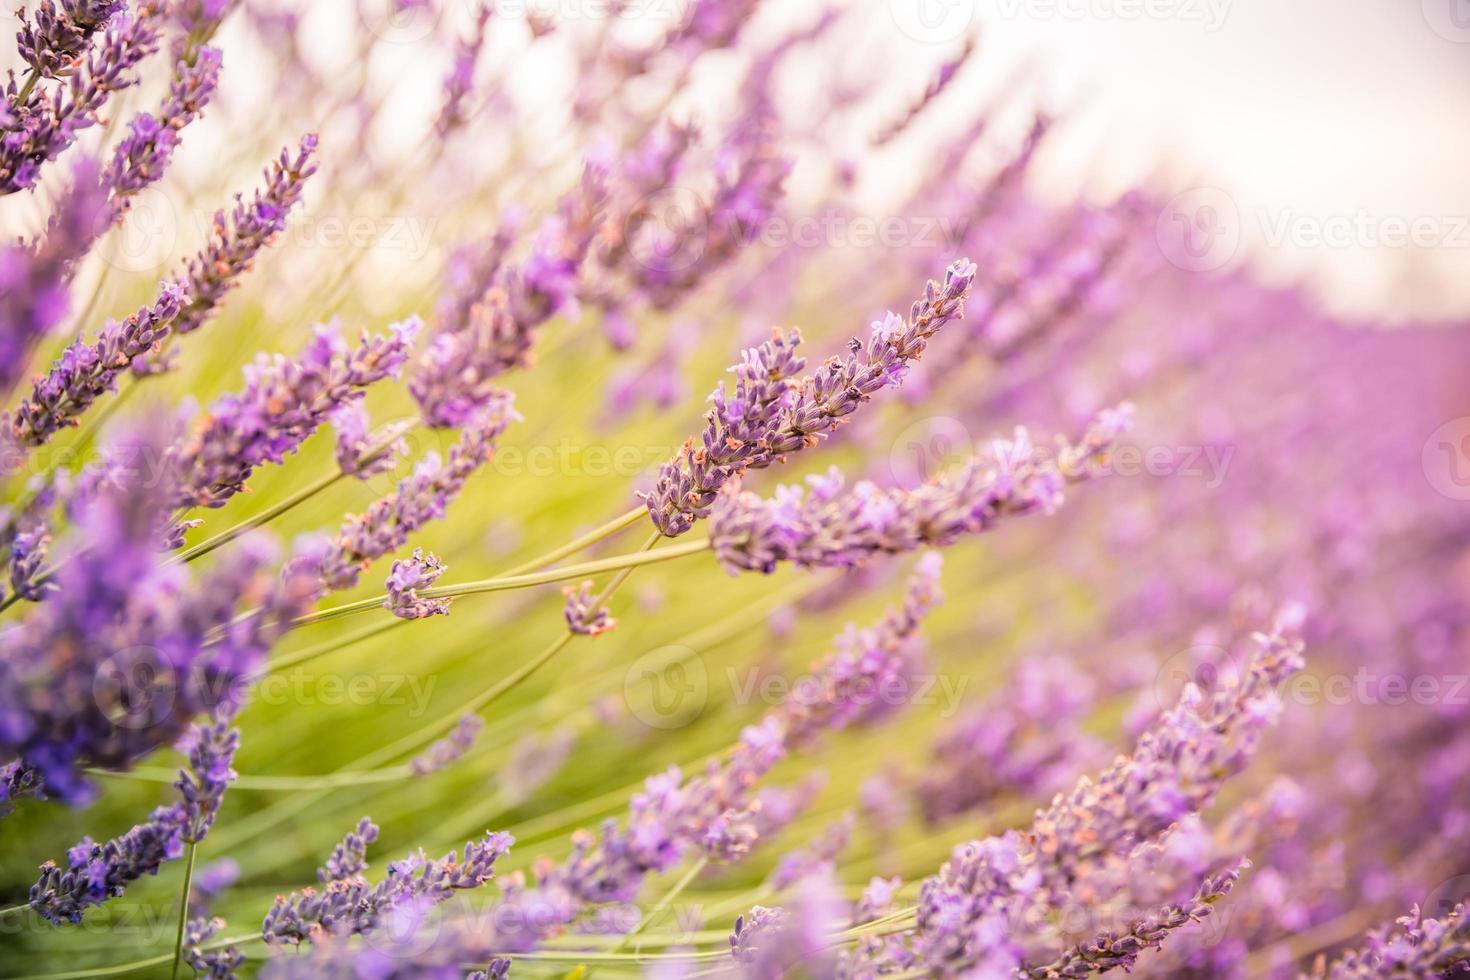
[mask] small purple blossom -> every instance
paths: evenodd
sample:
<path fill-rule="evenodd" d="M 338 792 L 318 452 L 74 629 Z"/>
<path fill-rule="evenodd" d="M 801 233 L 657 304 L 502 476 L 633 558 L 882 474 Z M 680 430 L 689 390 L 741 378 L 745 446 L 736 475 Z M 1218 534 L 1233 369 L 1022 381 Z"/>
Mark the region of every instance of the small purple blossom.
<path fill-rule="evenodd" d="M 465 755 L 472 747 L 484 725 L 483 719 L 473 713 L 462 716 L 448 736 L 433 743 L 421 754 L 415 757 L 409 764 L 414 775 L 421 776 L 444 769 Z"/>
<path fill-rule="evenodd" d="M 570 631 L 580 635 L 597 636 L 614 628 L 617 623 L 605 606 L 597 604 L 593 591 L 593 582 L 587 581 L 576 587 L 568 586 L 563 591 L 567 598 L 564 610 L 564 618 Z"/>
<path fill-rule="evenodd" d="M 426 554 L 420 547 L 408 560 L 394 560 L 385 586 L 389 597 L 383 605 L 396 616 L 403 619 L 418 619 L 441 615 L 448 615 L 452 597 L 440 599 L 419 598 L 418 590 L 431 588 L 446 568 L 432 552 Z"/>

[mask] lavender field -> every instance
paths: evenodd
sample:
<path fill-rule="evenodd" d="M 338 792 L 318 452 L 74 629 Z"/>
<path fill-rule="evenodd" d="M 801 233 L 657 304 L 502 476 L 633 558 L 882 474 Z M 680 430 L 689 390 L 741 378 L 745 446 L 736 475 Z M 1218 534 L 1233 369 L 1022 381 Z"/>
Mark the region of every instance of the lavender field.
<path fill-rule="evenodd" d="M 1463 274 L 1470 222 L 1442 207 L 1319 218 L 1257 210 L 1179 133 L 1127 155 L 1082 134 L 1127 131 L 1105 94 L 1055 89 L 1068 61 L 1021 53 L 1006 25 L 1126 18 L 1127 2 L 884 0 L 778 5 L 772 0 L 26 0 L 5 5 L 14 34 L 0 115 L 0 978 L 767 978 L 1376 977 L 1470 976 L 1470 302 Z M 1364 122 L 1361 151 L 1320 172 L 1324 188 L 1434 187 L 1461 142 L 1383 166 Z M 1267 75 L 1295 104 L 1300 145 L 1240 144 L 1216 163 L 1311 156 L 1334 116 L 1358 113 L 1351 84 L 1323 102 Z M 1428 0 L 1401 18 L 1425 49 L 1462 57 L 1470 29 Z M 1221 35 L 1253 16 L 1226 0 L 1159 0 L 1146 10 Z M 1096 57 L 1125 76 L 1133 60 L 1121 46 Z M 1463 115 L 1452 97 L 1403 110 Z"/>

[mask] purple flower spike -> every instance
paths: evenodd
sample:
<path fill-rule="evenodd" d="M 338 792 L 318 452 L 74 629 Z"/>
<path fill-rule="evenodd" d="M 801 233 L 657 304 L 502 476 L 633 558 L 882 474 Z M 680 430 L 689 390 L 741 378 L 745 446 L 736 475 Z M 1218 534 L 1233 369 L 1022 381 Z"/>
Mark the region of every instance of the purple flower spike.
<path fill-rule="evenodd" d="M 1369 934 L 1366 947 L 1342 954 L 1330 964 L 1320 964 L 1311 973 L 1302 975 L 1313 980 L 1377 980 L 1384 977 L 1428 977 L 1457 976 L 1470 959 L 1470 918 L 1465 905 L 1461 902 L 1441 918 L 1425 918 L 1422 910 L 1416 905 L 1408 915 L 1400 917 L 1393 924 L 1380 927 Z"/>
<path fill-rule="evenodd" d="M 567 600 L 564 610 L 564 617 L 571 632 L 581 635 L 595 636 L 613 629 L 618 623 L 604 606 L 594 605 L 593 582 L 587 581 L 576 587 L 568 586 L 563 590 Z"/>
<path fill-rule="evenodd" d="M 50 860 L 41 866 L 41 875 L 29 892 L 29 906 L 53 924 L 80 922 L 86 909 L 121 895 L 128 885 L 146 875 L 155 875 L 165 862 L 176 859 L 183 854 L 183 836 L 187 823 L 183 808 L 175 805 L 156 808 L 147 821 L 124 834 L 99 846 L 86 837 L 68 851 L 68 867 L 64 870 Z"/>
<path fill-rule="evenodd" d="M 78 65 L 94 34 L 105 27 L 112 17 L 125 7 L 123 0 L 62 0 L 60 10 L 52 0 L 41 0 L 32 11 L 22 13 L 22 28 L 17 34 L 18 50 L 23 61 L 42 78 L 55 78 L 71 73 Z"/>
<path fill-rule="evenodd" d="M 210 47 L 201 47 L 194 62 L 179 62 L 168 95 L 156 114 L 140 113 L 129 122 L 128 133 L 117 145 L 104 174 L 104 183 L 111 192 L 111 216 L 114 221 L 126 211 L 133 196 L 161 178 L 180 142 L 182 130 L 198 117 L 212 97 L 217 86 L 222 60 L 221 51 Z"/>
<path fill-rule="evenodd" d="M 127 88 L 137 81 L 133 68 L 158 47 L 159 29 L 156 4 L 144 3 L 136 17 L 118 16 L 111 19 L 100 42 L 90 46 L 78 70 L 48 92 L 40 86 L 18 86 L 13 75 L 4 94 L 9 121 L 0 137 L 0 196 L 34 187 L 43 164 L 58 157 L 75 142 L 82 131 L 98 123 L 100 109 L 114 92 Z"/>
<path fill-rule="evenodd" d="M 349 832 L 338 845 L 325 863 L 317 872 L 318 880 L 325 884 L 355 878 L 367 869 L 366 852 L 368 846 L 377 840 L 380 830 L 369 818 L 363 817 L 353 831 Z"/>
<path fill-rule="evenodd" d="M 412 620 L 439 615 L 448 615 L 452 598 L 434 599 L 422 599 L 417 594 L 418 590 L 432 587 L 445 568 L 437 557 L 418 548 L 408 560 L 394 560 L 386 584 L 386 590 L 389 596 L 383 605 L 399 618 Z"/>
<path fill-rule="evenodd" d="M 1065 485 L 1090 478 L 1105 459 L 1127 413 L 1109 412 L 1075 446 L 1062 441 L 1055 451 L 1035 448 L 1022 428 L 1011 441 L 994 440 L 988 459 L 980 457 L 913 490 L 880 487 L 863 481 L 848 490 L 837 470 L 809 479 L 807 489 L 782 486 L 770 500 L 729 487 L 715 502 L 710 531 L 717 558 L 733 573 L 748 571 L 772 572 L 785 561 L 807 568 L 860 566 L 875 555 L 901 553 L 924 546 L 945 547 L 967 535 L 991 530 L 1002 518 L 1055 510 L 1062 502 Z"/>
<path fill-rule="evenodd" d="M 128 370 L 134 359 L 155 353 L 169 332 L 171 323 L 188 299 L 178 284 L 164 283 L 154 304 L 143 307 L 122 321 L 109 321 L 96 341 L 90 344 L 79 340 L 65 349 L 46 375 L 35 382 L 31 395 L 20 403 L 9 420 L 10 436 L 19 445 L 31 447 L 42 445 L 63 428 L 74 426 L 95 400 L 107 392 L 116 390 L 117 379 Z"/>
<path fill-rule="evenodd" d="M 909 364 L 922 356 L 929 338 L 951 319 L 962 315 L 964 301 L 976 273 L 974 264 L 962 259 L 949 266 L 943 284 L 930 281 L 924 298 L 914 303 L 907 322 L 890 313 L 887 319 L 874 324 L 868 344 L 851 341 L 847 358 L 832 358 L 799 383 L 791 380 L 805 365 L 795 353 L 800 335 L 777 336 L 762 346 L 746 351 L 741 364 L 731 369 L 736 376 L 734 390 L 727 394 L 723 384 L 710 397 L 714 404 L 698 444 L 691 439 L 674 459 L 662 466 L 654 491 L 643 495 L 655 526 L 667 536 L 679 536 L 708 514 L 722 486 L 748 469 L 762 469 L 822 440 L 880 389 L 900 383 Z"/>
<path fill-rule="evenodd" d="M 317 135 L 309 134 L 303 138 L 294 156 L 285 148 L 266 173 L 266 187 L 256 192 L 248 205 L 239 195 L 229 216 L 222 210 L 215 213 L 212 236 L 207 246 L 187 263 L 182 275 L 191 300 L 178 319 L 175 329 L 178 334 L 188 334 L 200 328 L 253 264 L 255 257 L 284 229 L 288 213 L 301 199 L 306 180 L 315 173 L 316 165 L 312 158 L 317 146 Z M 155 358 L 134 368 L 142 374 L 166 370 L 167 366 Z"/>
<path fill-rule="evenodd" d="M 221 397 L 198 422 L 192 435 L 173 449 L 171 461 L 180 476 L 174 506 L 217 507 L 242 490 L 253 469 L 267 462 L 279 464 L 344 404 L 362 397 L 364 389 L 385 378 L 396 376 L 408 358 L 419 322 L 414 318 L 392 326 L 388 336 L 370 336 L 364 331 L 356 348 L 350 348 L 337 335 L 335 324 L 318 327 L 313 341 L 296 359 L 260 356 L 245 372 L 247 386 L 242 392 Z"/>
<path fill-rule="evenodd" d="M 479 840 L 465 844 L 462 856 L 453 850 L 439 861 L 427 860 L 421 851 L 389 865 L 387 877 L 372 887 L 359 874 L 367 865 L 358 861 L 355 872 L 328 879 L 320 890 L 311 888 L 277 899 L 262 925 L 262 934 L 268 943 L 291 945 L 369 932 L 394 915 L 419 906 L 443 904 L 459 891 L 477 888 L 492 879 L 495 862 L 508 851 L 514 840 L 509 834 L 489 832 Z"/>

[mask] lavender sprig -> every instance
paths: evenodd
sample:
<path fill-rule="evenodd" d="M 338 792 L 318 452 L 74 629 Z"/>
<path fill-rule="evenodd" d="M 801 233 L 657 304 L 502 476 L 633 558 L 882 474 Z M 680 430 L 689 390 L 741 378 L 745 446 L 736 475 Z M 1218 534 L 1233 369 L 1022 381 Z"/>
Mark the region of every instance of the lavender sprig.
<path fill-rule="evenodd" d="M 98 219 L 105 205 L 105 191 L 99 183 L 96 165 L 90 158 L 83 158 L 75 166 L 69 191 L 63 196 L 40 242 L 32 246 L 17 242 L 0 247 L 0 391 L 8 393 L 23 374 L 32 348 L 58 324 L 71 307 L 67 283 L 72 264 L 87 251 L 97 234 Z"/>
<path fill-rule="evenodd" d="M 278 897 L 263 923 L 262 934 L 268 943 L 296 945 L 326 937 L 356 935 L 374 930 L 385 917 L 419 903 L 437 905 L 451 898 L 456 892 L 479 887 L 492 879 L 494 863 L 508 851 L 514 840 L 509 834 L 490 832 L 477 841 L 466 843 L 462 855 L 452 851 L 439 861 L 427 860 L 421 851 L 389 866 L 387 878 L 372 887 L 356 872 L 326 881 L 321 890 L 309 888 L 286 897 Z"/>
<path fill-rule="evenodd" d="M 242 490 L 254 469 L 267 462 L 279 463 L 317 429 L 343 404 L 363 397 L 363 390 L 384 378 L 396 376 L 408 358 L 420 321 L 412 319 L 391 325 L 389 336 L 370 336 L 364 330 L 356 348 L 350 348 L 338 336 L 335 324 L 318 327 L 313 342 L 296 359 L 260 356 L 245 372 L 247 384 L 242 392 L 221 397 L 200 420 L 191 436 L 171 450 L 171 462 L 180 477 L 173 505 L 217 507 Z"/>
<path fill-rule="evenodd" d="M 31 11 L 22 11 L 22 28 L 17 34 L 17 45 L 21 58 L 39 78 L 57 78 L 76 69 L 95 32 L 105 28 L 111 18 L 125 7 L 123 0 L 62 0 L 59 10 L 54 0 L 41 0 Z"/>
<path fill-rule="evenodd" d="M 975 457 L 958 470 L 939 476 L 913 490 L 880 487 L 863 481 L 848 490 L 839 471 L 808 479 L 809 494 L 796 487 L 781 487 L 769 501 L 729 485 L 716 501 L 711 520 L 711 538 L 717 557 L 731 572 L 754 571 L 770 573 L 785 561 L 801 567 L 854 567 L 879 554 L 903 553 L 924 546 L 945 547 L 965 535 L 990 531 L 1001 519 L 1036 512 L 1051 513 L 1062 503 L 1065 486 L 1091 477 L 1127 424 L 1127 411 L 1114 409 L 1095 422 L 1077 445 L 1061 442 L 1051 452 L 1034 447 L 1024 429 L 1018 429 L 1013 440 L 994 440 L 988 457 Z"/>
<path fill-rule="evenodd" d="M 317 171 L 313 157 L 317 144 L 316 134 L 309 134 L 302 139 L 294 156 L 285 148 L 266 173 L 266 187 L 256 191 L 248 205 L 239 194 L 228 217 L 223 209 L 215 213 L 211 239 L 204 249 L 188 261 L 179 279 L 183 280 L 191 302 L 181 311 L 174 332 L 183 335 L 199 329 L 253 264 L 256 257 L 284 229 L 288 212 L 300 201 L 306 180 Z M 165 360 L 155 357 L 134 365 L 138 374 L 149 374 L 169 369 Z"/>
<path fill-rule="evenodd" d="M 1389 977 L 1435 977 L 1456 975 L 1455 971 L 1470 961 L 1470 921 L 1465 904 L 1460 903 L 1442 918 L 1425 918 L 1417 905 L 1407 915 L 1370 933 L 1365 948 L 1345 952 L 1329 963 L 1320 957 L 1311 972 L 1302 974 L 1303 980 L 1377 980 Z"/>
<path fill-rule="evenodd" d="M 420 548 L 415 550 L 410 559 L 393 561 L 386 585 L 388 598 L 383 604 L 394 616 L 404 619 L 417 619 L 448 614 L 452 597 L 441 599 L 422 599 L 416 594 L 419 589 L 430 588 L 446 568 L 433 553 L 426 553 Z"/>
<path fill-rule="evenodd" d="M 155 353 L 187 299 L 179 285 L 164 282 L 155 301 L 120 321 L 108 321 L 97 340 L 89 344 L 79 339 L 65 349 L 46 375 L 35 382 L 31 395 L 22 401 L 8 420 L 11 438 L 19 445 L 33 447 L 45 444 L 58 430 L 77 425 L 77 421 L 100 396 L 116 389 L 118 379 L 136 359 Z"/>
<path fill-rule="evenodd" d="M 79 70 L 49 94 L 17 87 L 13 76 L 4 92 L 10 118 L 0 139 L 0 196 L 28 189 L 37 183 L 43 163 L 53 160 L 74 143 L 80 133 L 98 122 L 98 112 L 113 93 L 136 83 L 135 66 L 156 49 L 160 35 L 156 5 L 144 3 L 136 17 L 120 16 L 111 19 L 100 42 L 89 49 Z"/>
<path fill-rule="evenodd" d="M 442 770 L 465 755 L 472 747 L 479 733 L 484 726 L 484 721 L 477 714 L 463 715 L 448 736 L 433 743 L 425 751 L 410 762 L 410 769 L 414 775 L 423 776 Z"/>
<path fill-rule="evenodd" d="M 846 358 L 832 358 L 799 383 L 790 381 L 805 365 L 795 353 L 800 335 L 782 336 L 744 353 L 742 363 L 731 370 L 736 376 L 734 390 L 728 395 L 722 383 L 710 397 L 714 404 L 698 443 L 690 439 L 675 458 L 662 466 L 654 490 L 642 495 L 655 526 L 666 536 L 679 536 L 709 514 L 717 494 L 729 481 L 749 469 L 761 469 L 783 460 L 786 455 L 817 444 L 881 388 L 900 383 L 910 363 L 922 356 L 929 338 L 951 319 L 962 315 L 964 299 L 977 272 L 973 264 L 962 259 L 949 266 L 942 285 L 930 280 L 924 299 L 915 302 L 907 322 L 892 314 L 874 325 L 867 345 L 851 340 Z"/>

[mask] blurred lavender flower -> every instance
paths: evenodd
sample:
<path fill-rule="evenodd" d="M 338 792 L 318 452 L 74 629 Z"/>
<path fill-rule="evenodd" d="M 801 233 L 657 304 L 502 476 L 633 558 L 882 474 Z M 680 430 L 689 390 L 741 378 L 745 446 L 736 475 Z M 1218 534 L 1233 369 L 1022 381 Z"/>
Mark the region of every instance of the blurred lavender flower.
<path fill-rule="evenodd" d="M 329 858 L 317 871 L 317 879 L 325 884 L 336 881 L 345 881 L 361 875 L 367 868 L 366 853 L 368 846 L 377 840 L 380 829 L 368 818 L 363 816 L 354 830 L 349 832 L 335 848 Z"/>
<path fill-rule="evenodd" d="M 40 578 L 41 567 L 49 554 L 53 538 L 51 532 L 52 512 L 64 504 L 70 504 L 75 482 L 65 470 L 57 470 L 47 474 L 39 475 L 28 481 L 24 503 L 0 511 L 0 544 L 8 553 L 7 571 L 10 589 L 13 594 L 29 601 L 38 601 L 56 586 Z"/>
<path fill-rule="evenodd" d="M 230 766 L 240 741 L 240 733 L 226 718 L 203 726 L 194 725 L 180 747 L 188 754 L 189 768 L 181 770 L 179 780 L 174 783 L 183 801 L 185 824 L 183 839 L 186 843 L 197 843 L 203 839 L 213 825 L 227 788 L 238 776 Z"/>
<path fill-rule="evenodd" d="M 414 775 L 423 776 L 443 769 L 465 755 L 472 747 L 484 725 L 483 719 L 474 714 L 466 714 L 460 718 L 456 726 L 448 736 L 433 743 L 425 751 L 410 762 L 410 769 Z"/>
<path fill-rule="evenodd" d="M 202 577 L 192 582 L 183 566 L 156 564 L 161 501 L 169 499 L 168 487 L 150 487 L 136 476 L 117 488 L 107 488 L 79 510 L 68 541 L 85 543 L 87 558 L 63 563 L 57 572 L 58 590 L 5 633 L 9 656 L 0 661 L 0 750 L 38 769 L 50 794 L 70 803 L 85 802 L 91 791 L 79 772 L 84 765 L 123 769 L 149 751 L 176 740 L 196 714 L 237 704 L 244 682 L 291 618 L 313 599 L 313 583 L 295 575 L 279 578 L 273 574 L 274 547 L 260 537 L 246 537 Z M 140 447 L 146 452 L 159 444 L 145 437 Z"/>
<path fill-rule="evenodd" d="M 194 875 L 190 897 L 190 907 L 192 912 L 197 915 L 205 914 L 212 902 L 238 881 L 240 876 L 240 867 L 234 859 L 226 857 L 211 862 L 201 867 Z"/>
<path fill-rule="evenodd" d="M 805 365 L 794 351 L 801 337 L 776 335 L 771 342 L 745 352 L 741 364 L 731 370 L 736 375 L 735 390 L 728 395 L 722 383 L 711 396 L 712 407 L 698 445 L 691 439 L 674 459 L 662 466 L 654 491 L 643 495 L 656 528 L 670 537 L 684 533 L 699 519 L 707 516 L 722 486 L 748 469 L 761 469 L 783 460 L 785 455 L 817 444 L 878 390 L 901 381 L 909 363 L 921 357 L 929 338 L 949 320 L 962 315 L 963 303 L 977 270 L 965 259 L 950 265 L 942 285 L 930 280 L 924 299 L 915 302 L 907 322 L 890 313 L 886 321 L 875 323 L 867 346 L 852 340 L 847 358 L 832 358 L 801 382 L 790 381 Z"/>
<path fill-rule="evenodd" d="M 218 917 L 208 919 L 200 917 L 189 920 L 186 926 L 183 945 L 183 961 L 195 971 L 195 975 L 210 980 L 235 980 L 240 969 L 245 965 L 246 957 L 233 945 L 219 949 L 205 950 L 203 945 L 225 928 L 225 920 Z"/>
<path fill-rule="evenodd" d="M 74 168 L 70 188 L 59 204 L 39 242 L 31 246 L 21 243 L 0 245 L 0 391 L 8 393 L 24 373 L 31 350 L 66 315 L 71 305 L 66 282 L 73 262 L 87 251 L 96 235 L 105 200 L 94 161 L 83 157 Z"/>
<path fill-rule="evenodd" d="M 1024 429 L 1018 429 L 1013 441 L 993 440 L 989 457 L 975 457 L 957 471 L 942 474 L 913 490 L 880 488 L 864 480 L 848 491 L 839 471 L 809 478 L 809 496 L 798 487 L 781 487 L 770 501 L 737 490 L 733 483 L 714 502 L 711 535 L 717 557 L 731 572 L 750 571 L 772 572 L 784 561 L 803 567 L 852 567 L 876 555 L 906 552 L 922 546 L 948 547 L 963 535 L 991 530 L 1001 518 L 1036 512 L 1051 513 L 1062 503 L 1064 486 L 1091 477 L 1125 424 L 1126 413 L 1114 411 L 1096 421 L 1078 445 L 1059 442 L 1055 452 L 1034 448 Z"/>
<path fill-rule="evenodd" d="M 437 557 L 418 548 L 408 560 L 394 560 L 386 584 L 388 599 L 382 604 L 396 616 L 403 619 L 417 619 L 448 614 L 452 598 L 436 599 L 421 599 L 417 594 L 418 590 L 432 587 L 445 569 Z"/>

